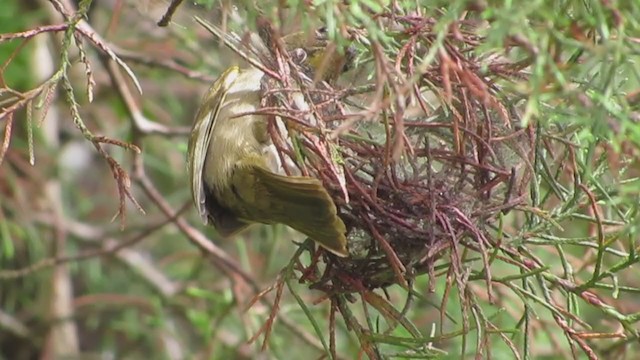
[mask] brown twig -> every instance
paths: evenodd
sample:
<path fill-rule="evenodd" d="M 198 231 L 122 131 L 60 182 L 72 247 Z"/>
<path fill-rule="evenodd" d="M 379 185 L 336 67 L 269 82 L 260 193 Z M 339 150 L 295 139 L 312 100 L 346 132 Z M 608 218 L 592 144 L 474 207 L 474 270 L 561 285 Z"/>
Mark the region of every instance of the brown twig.
<path fill-rule="evenodd" d="M 171 21 L 172 16 L 183 1 L 184 0 L 172 0 L 167 9 L 167 10 L 160 20 L 158 21 L 157 25 L 161 27 L 165 27 L 168 26 Z"/>

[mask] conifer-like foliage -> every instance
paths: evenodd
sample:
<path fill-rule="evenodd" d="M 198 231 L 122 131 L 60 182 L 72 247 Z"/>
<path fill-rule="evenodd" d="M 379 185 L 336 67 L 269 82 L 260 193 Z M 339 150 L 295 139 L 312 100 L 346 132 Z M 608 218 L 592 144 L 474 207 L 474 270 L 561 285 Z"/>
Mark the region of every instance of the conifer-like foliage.
<path fill-rule="evenodd" d="M 9 0 L 0 5 L 0 358 L 85 358 L 89 356 L 222 359 L 233 358 L 396 358 L 595 359 L 634 358 L 639 355 L 640 283 L 637 273 L 640 133 L 640 5 L 635 1 L 577 0 L 553 1 L 319 1 L 174 1 Z M 338 258 L 282 225 L 255 226 L 233 239 L 222 239 L 213 228 L 203 226 L 193 207 L 185 167 L 188 133 L 201 96 L 218 75 L 231 65 L 258 67 L 266 73 L 260 109 L 280 156 L 299 173 L 318 178 L 329 192 L 346 227 L 350 257 Z M 325 53 L 344 62 L 322 61 Z"/>

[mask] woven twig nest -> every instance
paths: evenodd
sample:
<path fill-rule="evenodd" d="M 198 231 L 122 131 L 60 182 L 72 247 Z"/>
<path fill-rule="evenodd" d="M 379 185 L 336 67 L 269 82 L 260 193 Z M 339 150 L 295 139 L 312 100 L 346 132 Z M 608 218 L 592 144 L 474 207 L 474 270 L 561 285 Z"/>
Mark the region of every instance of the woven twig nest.
<path fill-rule="evenodd" d="M 498 214 L 505 213 L 527 201 L 526 189 L 531 175 L 535 137 L 532 127 L 522 127 L 516 103 L 499 85 L 499 80 L 522 77 L 515 66 L 498 57 L 480 59 L 475 51 L 480 39 L 472 32 L 459 31 L 446 37 L 434 61 L 419 72 L 417 54 L 424 54 L 435 38 L 429 22 L 406 18 L 395 23 L 404 26 L 400 46 L 404 51 L 394 57 L 384 54 L 379 46 L 373 45 L 375 75 L 371 81 L 333 87 L 325 83 L 305 79 L 290 54 L 276 52 L 273 71 L 283 76 L 283 81 L 270 81 L 264 87 L 264 114 L 269 115 L 275 130 L 276 114 L 288 124 L 290 142 L 280 133 L 272 130 L 272 136 L 283 157 L 290 157 L 303 173 L 318 177 L 331 192 L 340 214 L 349 229 L 348 244 L 351 256 L 343 259 L 328 255 L 325 266 L 319 268 L 320 256 L 314 256 L 311 264 L 304 267 L 302 280 L 329 293 L 345 293 L 388 286 L 394 283 L 406 284 L 416 274 L 427 272 L 433 275 L 435 261 L 445 255 L 460 263 L 459 247 L 465 246 L 479 253 L 486 267 L 491 248 L 498 246 L 492 234 Z M 290 95 L 296 91 L 305 95 L 308 108 L 302 109 Z"/>
<path fill-rule="evenodd" d="M 358 66 L 375 74 L 344 75 L 335 86 L 316 80 L 308 70 L 306 49 L 288 49 L 265 20 L 259 25 L 268 50 L 251 63 L 264 71 L 262 109 L 258 112 L 268 117 L 271 137 L 283 161 L 298 168 L 291 172 L 317 177 L 330 192 L 348 229 L 349 258 L 338 258 L 321 250 L 315 253 L 310 264 L 301 265 L 301 281 L 329 293 L 347 293 L 384 287 L 396 283 L 404 285 L 419 273 L 433 274 L 436 260 L 449 255 L 455 269 L 461 269 L 460 247 L 464 246 L 478 253 L 488 269 L 490 249 L 499 246 L 493 235 L 498 214 L 505 213 L 527 201 L 526 189 L 531 176 L 535 140 L 532 126 L 522 127 L 515 95 L 501 88 L 500 82 L 526 77 L 518 67 L 497 56 L 481 57 L 476 50 L 482 39 L 464 22 L 446 36 L 432 63 L 420 62 L 436 40 L 432 19 L 407 17 L 393 21 L 397 54 L 386 53 L 380 44 L 362 45 L 364 54 L 373 54 L 373 59 Z M 372 79 L 368 81 L 347 81 L 359 77 Z M 352 40 L 359 41 L 355 31 Z"/>

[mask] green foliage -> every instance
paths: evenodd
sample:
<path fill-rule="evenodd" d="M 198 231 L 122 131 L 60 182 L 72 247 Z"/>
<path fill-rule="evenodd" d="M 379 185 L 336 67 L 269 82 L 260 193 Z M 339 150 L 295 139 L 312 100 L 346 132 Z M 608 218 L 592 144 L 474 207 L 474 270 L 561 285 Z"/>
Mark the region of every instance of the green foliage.
<path fill-rule="evenodd" d="M 125 358 L 252 358 L 260 355 L 263 340 L 273 358 L 365 356 L 385 358 L 465 358 L 478 357 L 537 359 L 638 357 L 638 251 L 640 144 L 640 3 L 632 1 L 563 0 L 511 1 L 394 1 L 356 0 L 237 2 L 196 1 L 200 7 L 182 3 L 168 30 L 156 28 L 158 9 L 130 2 L 118 10 L 99 2 L 83 1 L 91 26 L 109 41 L 97 45 L 73 27 L 87 16 L 72 16 L 56 38 L 45 32 L 36 39 L 7 41 L 1 36 L 56 23 L 54 6 L 32 9 L 18 1 L 0 1 L 0 61 L 5 85 L 0 94 L 0 144 L 9 149 L 0 161 L 0 357 L 15 358 L 15 343 L 31 358 L 51 354 L 45 345 L 61 324 L 74 323 L 79 355 Z M 418 75 L 394 71 L 395 61 L 414 34 L 392 22 L 402 17 L 422 16 L 429 27 L 412 59 L 414 68 L 430 75 L 431 84 L 420 83 L 420 91 L 435 90 L 442 99 L 442 51 L 459 45 L 463 59 L 479 60 L 473 69 L 495 85 L 495 98 L 516 110 L 523 126 L 531 125 L 536 139 L 527 203 L 504 215 L 500 214 L 483 228 L 493 241 L 486 251 L 476 249 L 471 235 L 460 236 L 457 259 L 449 248 L 435 263 L 432 278 L 419 268 L 408 289 L 396 284 L 382 290 L 358 289 L 350 293 L 328 293 L 309 289 L 301 276 L 322 278 L 326 263 L 315 269 L 309 241 L 297 248 L 291 242 L 304 240 L 284 227 L 256 226 L 234 240 L 222 240 L 193 213 L 185 169 L 186 137 L 197 102 L 219 70 L 239 60 L 196 27 L 191 15 L 207 16 L 239 34 L 256 29 L 257 7 L 277 28 L 309 31 L 324 23 L 329 38 L 344 52 L 350 45 L 356 53 L 354 70 L 344 76 L 337 87 L 364 87 L 384 83 L 380 92 L 391 105 L 379 113 L 395 111 L 393 80 L 419 81 Z M 343 138 L 371 146 L 392 144 L 386 130 L 367 123 L 358 128 L 372 138 L 350 133 Z M 34 55 L 47 49 L 56 68 L 49 78 L 36 78 Z M 7 108 L 20 99 L 6 95 L 8 87 L 24 95 L 35 88 L 42 91 L 13 111 L 13 131 L 8 134 Z M 107 46 L 132 69 L 144 90 L 140 96 L 122 64 L 107 71 L 115 56 L 104 53 Z M 441 106 L 421 122 L 450 123 L 455 106 Z M 136 109 L 164 131 L 147 131 L 131 120 Z M 29 165 L 28 121 L 35 123 L 35 165 Z M 57 312 L 51 305 L 69 295 L 70 315 Z M 510 65 L 503 78 L 493 77 L 496 57 Z M 366 108 L 369 94 L 349 99 L 354 109 Z M 454 30 L 477 40 L 477 46 L 462 45 Z M 202 245 L 195 234 L 205 234 L 219 249 Z M 89 76 L 95 79 L 94 100 L 88 103 Z M 112 219 L 117 210 L 126 211 L 124 226 Z M 382 57 L 389 65 L 384 78 L 376 67 Z M 146 214 L 138 213 L 130 198 L 138 199 Z M 117 86 L 124 84 L 133 106 Z M 139 147 L 143 155 L 136 155 L 127 141 Z M 454 79 L 454 92 L 465 87 Z M 406 57 L 398 67 L 408 69 Z"/>
<path fill-rule="evenodd" d="M 2 42 L 0 45 L 0 59 L 2 66 L 8 66 L 4 73 L 4 83 L 19 91 L 25 90 L 32 86 L 34 81 L 31 75 L 30 65 L 30 61 L 33 57 L 33 48 L 27 44 L 25 49 L 20 49 L 20 44 L 16 42 Z M 14 32 L 22 31 L 28 28 L 29 24 L 26 18 L 16 17 L 19 11 L 19 2 L 12 0 L 0 2 L 0 34 Z M 35 14 L 35 19 L 37 22 L 37 14 Z M 8 60 L 15 56 L 11 61 Z"/>

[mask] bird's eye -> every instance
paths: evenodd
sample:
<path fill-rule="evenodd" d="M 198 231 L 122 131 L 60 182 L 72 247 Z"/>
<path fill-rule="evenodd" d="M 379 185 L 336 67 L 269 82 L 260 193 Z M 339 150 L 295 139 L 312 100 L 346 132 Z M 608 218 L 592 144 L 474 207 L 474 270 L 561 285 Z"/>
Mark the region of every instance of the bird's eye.
<path fill-rule="evenodd" d="M 317 29 L 316 30 L 316 38 L 323 40 L 326 40 L 328 35 L 328 31 L 326 27 L 324 26 L 321 27 Z"/>

